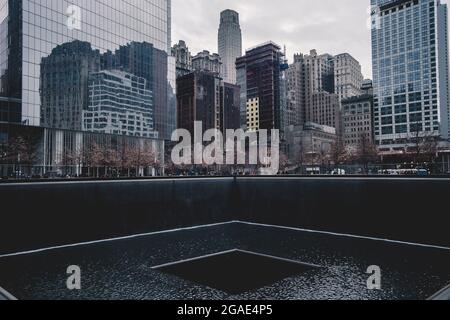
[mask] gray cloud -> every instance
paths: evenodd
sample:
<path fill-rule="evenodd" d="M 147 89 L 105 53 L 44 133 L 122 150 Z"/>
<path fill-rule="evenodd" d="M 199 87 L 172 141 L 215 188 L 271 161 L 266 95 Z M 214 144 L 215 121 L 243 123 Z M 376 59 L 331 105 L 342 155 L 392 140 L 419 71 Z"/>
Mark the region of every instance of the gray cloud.
<path fill-rule="evenodd" d="M 289 60 L 295 52 L 308 53 L 310 49 L 317 49 L 319 53 L 325 53 L 335 54 L 347 52 L 353 55 L 362 65 L 365 76 L 371 78 L 371 58 L 370 31 L 367 27 L 369 0 L 322 0 L 318 1 L 304 0 L 172 0 L 173 16 L 173 43 L 181 39 L 185 40 L 194 54 L 205 49 L 217 53 L 217 34 L 220 12 L 225 9 L 233 9 L 239 12 L 241 16 L 241 27 L 243 32 L 244 48 L 248 48 L 263 42 L 271 40 L 281 45 L 286 45 Z"/>

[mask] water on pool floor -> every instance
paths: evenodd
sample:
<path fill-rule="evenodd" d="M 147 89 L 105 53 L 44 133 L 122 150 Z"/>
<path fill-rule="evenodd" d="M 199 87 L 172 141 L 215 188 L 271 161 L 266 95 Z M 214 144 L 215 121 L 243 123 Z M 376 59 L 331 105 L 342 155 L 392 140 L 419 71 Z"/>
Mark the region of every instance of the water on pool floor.
<path fill-rule="evenodd" d="M 290 277 L 306 273 L 315 267 L 314 266 L 269 256 L 237 250 L 225 252 L 186 261 L 162 266 L 155 269 L 201 285 L 217 289 L 231 295 L 240 294 L 267 286 Z"/>
<path fill-rule="evenodd" d="M 0 286 L 19 299 L 174 299 L 215 299 L 219 300 L 236 299 L 252 300 L 263 299 L 350 299 L 383 300 L 426 299 L 450 283 L 450 250 L 407 245 L 383 241 L 377 241 L 301 231 L 235 223 L 169 233 L 157 234 L 130 239 L 67 248 L 18 256 L 0 258 Z M 178 261 L 182 261 L 237 249 L 277 257 L 322 267 L 305 269 L 294 267 L 280 270 L 272 261 L 255 262 L 254 257 L 244 256 L 218 256 L 212 267 L 210 261 L 196 261 L 204 267 L 202 277 L 194 270 L 183 273 L 155 270 L 153 266 L 159 266 Z M 367 268 L 373 265 L 380 266 L 382 273 L 382 290 L 369 290 L 367 286 Z M 257 273 L 262 263 L 268 263 L 264 273 L 240 287 L 221 282 L 219 278 L 225 274 L 225 279 L 237 277 L 242 279 L 252 271 Z M 67 290 L 67 268 L 73 265 L 80 266 L 82 290 Z M 238 262 L 229 264 L 228 259 Z"/>

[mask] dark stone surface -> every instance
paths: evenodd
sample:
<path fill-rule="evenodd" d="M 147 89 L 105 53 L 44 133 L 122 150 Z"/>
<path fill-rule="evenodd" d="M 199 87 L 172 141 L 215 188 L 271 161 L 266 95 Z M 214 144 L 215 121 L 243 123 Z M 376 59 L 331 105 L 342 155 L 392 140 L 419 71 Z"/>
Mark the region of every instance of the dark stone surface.
<path fill-rule="evenodd" d="M 251 178 L 241 177 L 236 179 L 231 178 L 187 179 L 171 179 L 107 182 L 82 182 L 23 184 L 0 184 L 1 221 L 0 226 L 0 254 L 53 246 L 110 238 L 162 230 L 236 220 L 264 223 L 391 239 L 450 247 L 448 196 L 450 192 L 450 179 L 322 178 Z"/>
<path fill-rule="evenodd" d="M 409 179 L 395 178 L 391 179 L 365 178 L 285 178 L 269 179 L 240 178 L 238 184 L 241 205 L 240 220 L 349 234 L 412 242 L 445 246 L 450 247 L 450 234 L 447 229 L 450 224 L 448 196 L 450 192 L 450 179 Z"/>
<path fill-rule="evenodd" d="M 189 299 L 246 300 L 263 299 L 336 299 L 395 300 L 426 299 L 450 283 L 450 250 L 318 233 L 237 223 L 230 223 L 222 225 L 150 235 L 135 238 L 59 249 L 11 257 L 0 258 L 0 281 L 3 287 L 20 299 Z M 294 274 L 272 284 L 234 295 L 152 269 L 152 267 L 225 251 L 239 249 L 320 266 L 320 268 L 312 268 L 300 274 Z M 66 268 L 71 265 L 78 265 L 81 269 L 81 291 L 69 291 L 66 287 Z M 372 265 L 378 265 L 382 271 L 382 290 L 367 290 L 367 268 Z"/>
<path fill-rule="evenodd" d="M 284 279 L 304 273 L 310 270 L 313 266 L 291 261 L 286 259 L 281 259 L 239 250 L 229 251 L 178 263 L 165 265 L 154 269 L 169 274 L 174 275 L 182 279 L 217 289 L 231 295 L 241 294 L 271 285 Z"/>
<path fill-rule="evenodd" d="M 109 238 L 191 226 L 230 221 L 233 208 L 229 196 L 234 181 L 230 179 L 218 179 L 209 184 L 204 180 L 188 179 L 145 181 L 93 182 L 48 183 L 0 185 L 0 202 L 2 210 L 0 229 L 0 254 L 40 248 Z"/>

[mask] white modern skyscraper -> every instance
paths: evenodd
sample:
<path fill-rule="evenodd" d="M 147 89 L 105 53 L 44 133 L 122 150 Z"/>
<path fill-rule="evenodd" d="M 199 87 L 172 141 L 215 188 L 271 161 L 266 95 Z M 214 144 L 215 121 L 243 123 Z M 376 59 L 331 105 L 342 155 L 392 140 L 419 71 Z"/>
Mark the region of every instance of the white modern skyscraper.
<path fill-rule="evenodd" d="M 237 12 L 230 10 L 226 10 L 221 13 L 221 18 L 218 36 L 218 51 L 223 63 L 223 72 L 222 76 L 225 82 L 236 84 L 236 59 L 242 56 L 242 34 L 239 22 L 239 15 Z"/>
<path fill-rule="evenodd" d="M 376 143 L 386 150 L 396 150 L 405 146 L 419 137 L 441 137 L 445 139 L 449 139 L 449 88 L 447 6 L 439 0 L 372 0 L 372 15 L 373 19 L 372 44 L 374 88 L 374 126 Z"/>

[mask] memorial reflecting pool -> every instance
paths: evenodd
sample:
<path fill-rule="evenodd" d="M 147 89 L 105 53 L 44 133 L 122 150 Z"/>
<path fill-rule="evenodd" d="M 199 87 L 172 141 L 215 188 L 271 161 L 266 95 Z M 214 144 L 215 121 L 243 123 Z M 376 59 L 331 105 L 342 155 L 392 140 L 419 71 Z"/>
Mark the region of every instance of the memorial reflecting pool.
<path fill-rule="evenodd" d="M 264 299 L 426 299 L 450 283 L 450 249 L 414 245 L 300 230 L 234 222 L 177 231 L 151 234 L 137 237 L 61 248 L 14 256 L 0 257 L 0 284 L 18 299 Z M 204 279 L 188 277 L 180 263 L 181 272 L 167 272 L 154 267 L 190 260 L 236 249 L 314 266 L 283 274 L 285 266 L 281 265 L 278 277 L 261 282 L 259 287 L 253 288 L 234 294 L 206 285 Z M 81 268 L 82 289 L 71 291 L 66 288 L 67 266 L 76 265 Z M 367 283 L 370 275 L 366 273 L 369 266 L 380 266 L 382 273 L 382 290 L 368 290 Z M 237 280 L 242 279 L 240 271 L 246 271 L 238 265 L 229 265 Z M 214 274 L 220 281 L 221 271 L 212 262 L 209 275 Z M 234 264 L 232 258 L 228 263 Z"/>

